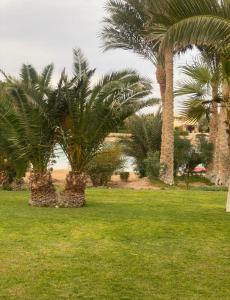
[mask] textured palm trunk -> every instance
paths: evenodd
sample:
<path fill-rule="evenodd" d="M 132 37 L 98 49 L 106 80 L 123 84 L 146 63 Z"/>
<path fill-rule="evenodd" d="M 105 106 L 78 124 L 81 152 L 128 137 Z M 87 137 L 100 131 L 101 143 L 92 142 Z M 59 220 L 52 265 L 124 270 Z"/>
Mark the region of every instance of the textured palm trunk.
<path fill-rule="evenodd" d="M 0 171 L 0 186 L 3 186 L 5 179 L 6 176 L 4 171 Z"/>
<path fill-rule="evenodd" d="M 226 212 L 230 213 L 230 181 L 229 183 L 228 192 L 227 201 L 226 208 Z"/>
<path fill-rule="evenodd" d="M 218 173 L 216 181 L 217 186 L 218 185 L 228 185 L 229 178 L 230 174 L 230 154 L 228 124 L 228 110 L 227 106 L 229 101 L 229 88 L 227 83 L 224 87 L 224 95 L 225 101 L 221 106 L 219 117 L 219 128 L 218 132 L 219 152 L 219 156 Z"/>
<path fill-rule="evenodd" d="M 160 89 L 162 104 L 163 109 L 164 107 L 164 103 L 166 87 L 166 75 L 164 67 L 162 65 L 158 64 L 157 66 L 156 73 L 157 82 L 158 82 Z"/>
<path fill-rule="evenodd" d="M 156 76 L 158 84 L 159 84 L 161 97 L 162 105 L 162 120 L 163 118 L 164 106 L 165 100 L 166 82 L 166 75 L 164 67 L 160 64 L 158 64 L 157 67 L 156 72 Z M 164 146 L 165 143 L 164 138 L 166 134 L 165 131 L 165 127 L 162 126 L 161 141 L 161 142 Z"/>
<path fill-rule="evenodd" d="M 230 83 L 226 84 L 225 89 L 225 91 L 226 101 L 229 106 L 230 101 L 230 84 L 228 84 Z M 228 194 L 226 208 L 226 212 L 230 213 L 230 178 L 227 179 L 229 179 L 228 184 L 229 185 L 228 188 Z M 229 121 L 230 114 L 229 107 L 228 108 L 227 114 L 228 126 L 228 139 L 229 149 L 230 147 L 230 119 Z M 229 163 L 230 165 L 230 162 L 228 162 Z M 230 172 L 229 173 L 230 175 Z"/>
<path fill-rule="evenodd" d="M 219 145 L 218 130 L 218 104 L 215 102 L 213 102 L 211 110 L 211 114 L 209 126 L 210 134 L 209 133 L 210 139 L 211 144 L 212 142 L 213 148 L 213 156 L 212 160 L 208 166 L 207 171 L 207 176 L 211 181 L 211 182 L 215 183 L 217 178 L 219 163 L 219 150 L 218 143 Z M 218 81 L 212 83 L 212 98 L 214 101 L 217 97 L 218 95 L 218 88 L 219 86 Z"/>
<path fill-rule="evenodd" d="M 86 204 L 85 197 L 85 191 L 86 187 L 87 177 L 84 173 L 70 172 L 69 173 L 66 177 L 66 180 L 65 189 L 61 194 L 60 192 L 59 201 L 59 207 L 72 208 L 78 208 L 82 207 Z"/>
<path fill-rule="evenodd" d="M 227 185 L 227 183 L 229 176 L 230 172 L 229 163 L 229 145 L 228 141 L 229 137 L 227 131 L 227 109 L 224 105 L 220 110 L 219 116 L 218 141 L 219 145 L 218 147 L 219 155 L 218 153 L 219 158 L 218 165 L 218 171 L 216 179 L 216 184 L 219 185 Z"/>
<path fill-rule="evenodd" d="M 165 183 L 169 185 L 174 185 L 174 124 L 173 91 L 173 54 L 170 48 L 165 51 L 165 64 L 166 82 L 164 102 L 163 106 L 162 119 L 162 133 L 161 152 L 160 163 L 161 161 L 160 179 Z"/>
<path fill-rule="evenodd" d="M 57 196 L 52 180 L 51 174 L 49 171 L 45 172 L 38 172 L 33 171 L 30 173 L 29 180 L 29 185 L 31 196 L 29 203 L 31 206 L 46 207 L 55 207 L 57 204 Z"/>
<path fill-rule="evenodd" d="M 13 191 L 21 191 L 24 184 L 24 180 L 22 178 L 20 179 L 13 179 L 15 180 L 11 183 L 11 187 Z"/>

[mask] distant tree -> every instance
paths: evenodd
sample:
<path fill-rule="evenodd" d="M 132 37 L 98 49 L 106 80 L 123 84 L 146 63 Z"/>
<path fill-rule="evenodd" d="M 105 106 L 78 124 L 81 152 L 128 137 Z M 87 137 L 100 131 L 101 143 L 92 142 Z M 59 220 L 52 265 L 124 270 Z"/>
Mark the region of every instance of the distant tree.
<path fill-rule="evenodd" d="M 175 170 L 175 174 L 179 171 L 184 176 L 187 188 L 189 188 L 190 177 L 194 172 L 195 167 L 201 164 L 206 168 L 212 159 L 213 151 L 213 145 L 209 142 L 201 134 L 197 141 L 197 145 L 192 145 L 191 141 L 185 138 L 181 137 L 177 135 L 175 137 L 176 144 L 175 142 L 175 160 L 177 168 Z"/>
<path fill-rule="evenodd" d="M 145 161 L 148 157 L 148 153 L 153 153 L 157 151 L 159 152 L 161 147 L 161 139 L 162 125 L 161 114 L 159 110 L 156 114 L 138 116 L 138 115 L 133 116 L 126 121 L 126 129 L 131 135 L 130 139 L 124 138 L 121 142 L 123 146 L 123 150 L 126 155 L 134 158 L 136 164 L 137 170 L 141 177 L 146 176 L 146 163 Z"/>

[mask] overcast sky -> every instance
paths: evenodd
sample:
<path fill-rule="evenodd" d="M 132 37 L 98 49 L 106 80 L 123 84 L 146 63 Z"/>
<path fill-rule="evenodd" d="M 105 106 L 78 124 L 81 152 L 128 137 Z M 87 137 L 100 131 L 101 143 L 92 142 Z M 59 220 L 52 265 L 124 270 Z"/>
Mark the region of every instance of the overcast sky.
<path fill-rule="evenodd" d="M 141 74 L 151 78 L 154 84 L 154 94 L 158 97 L 159 91 L 154 74 L 154 68 L 152 64 L 135 55 L 130 52 L 119 50 L 103 53 L 101 49 L 101 42 L 98 36 L 102 27 L 102 20 L 105 15 L 105 0 L 41 0 L 37 1 L 33 0 L 0 0 L 0 68 L 13 75 L 18 75 L 21 63 L 30 63 L 39 69 L 43 66 L 51 62 L 55 63 L 55 71 L 54 80 L 57 80 L 63 67 L 66 67 L 69 72 L 71 71 L 72 57 L 72 49 L 79 46 L 84 52 L 93 67 L 97 67 L 97 76 L 112 70 L 118 70 L 122 68 L 133 68 L 138 70 Z M 187 55 L 182 58 L 183 63 L 191 60 L 190 55 Z M 179 79 L 179 73 L 176 71 L 175 81 Z M 176 60 L 176 64 L 182 63 Z"/>

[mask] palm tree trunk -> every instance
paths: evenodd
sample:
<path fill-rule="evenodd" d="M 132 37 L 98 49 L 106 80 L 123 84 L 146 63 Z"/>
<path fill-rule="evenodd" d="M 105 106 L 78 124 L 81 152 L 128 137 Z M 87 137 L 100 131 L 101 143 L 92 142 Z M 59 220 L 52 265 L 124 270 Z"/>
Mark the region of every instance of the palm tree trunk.
<path fill-rule="evenodd" d="M 161 161 L 160 179 L 165 183 L 169 185 L 174 185 L 174 119 L 173 96 L 173 53 L 171 49 L 166 49 L 165 54 L 165 64 L 166 82 L 165 95 L 163 107 L 162 118 L 162 133 L 161 152 L 160 163 Z"/>
<path fill-rule="evenodd" d="M 166 87 L 166 75 L 164 67 L 160 64 L 158 64 L 156 70 L 156 75 L 157 81 L 160 87 L 161 98 L 162 102 L 162 107 L 164 107 L 164 103 Z"/>
<path fill-rule="evenodd" d="M 218 173 L 219 155 L 218 146 L 219 141 L 218 136 L 218 104 L 215 102 L 213 102 L 211 110 L 211 114 L 209 126 L 209 132 L 210 142 L 212 143 L 213 147 L 213 157 L 211 162 L 208 166 L 207 171 L 207 178 L 208 178 L 214 183 L 216 182 L 216 178 Z M 212 83 L 212 99 L 214 100 L 217 98 L 218 94 L 219 83 L 215 81 L 215 82 Z"/>
<path fill-rule="evenodd" d="M 21 191 L 24 184 L 24 182 L 23 178 L 20 179 L 16 178 L 16 180 L 15 178 L 11 184 L 12 191 Z"/>
<path fill-rule="evenodd" d="M 162 106 L 162 120 L 163 118 L 164 106 L 165 100 L 166 82 L 166 75 L 164 67 L 160 64 L 158 64 L 156 70 L 156 76 L 158 84 L 159 84 L 161 96 Z M 162 126 L 161 140 L 161 144 L 163 144 L 164 146 L 165 142 L 164 140 L 166 133 L 162 130 L 165 130 L 165 125 L 163 128 Z"/>
<path fill-rule="evenodd" d="M 216 184 L 221 185 L 227 185 L 228 183 L 229 178 L 230 174 L 230 163 L 229 159 L 230 153 L 229 143 L 228 120 L 228 111 L 227 104 L 229 100 L 229 89 L 228 84 L 224 84 L 224 95 L 225 101 L 221 106 L 219 117 L 219 128 L 218 132 L 219 148 L 219 162 L 218 175 L 216 180 Z"/>
<path fill-rule="evenodd" d="M 227 201 L 226 208 L 226 212 L 229 212 L 230 214 L 230 180 L 229 182 L 228 192 Z"/>
<path fill-rule="evenodd" d="M 0 186 L 2 187 L 4 183 L 6 174 L 5 173 L 4 171 L 0 171 Z"/>
<path fill-rule="evenodd" d="M 230 171 L 229 168 L 229 148 L 228 141 L 229 137 L 227 131 L 227 123 L 226 125 L 227 119 L 227 108 L 224 106 L 220 108 L 219 121 L 218 139 L 219 145 L 219 156 L 218 171 L 216 180 L 216 184 L 219 185 L 226 185 L 228 180 Z"/>
<path fill-rule="evenodd" d="M 225 91 L 224 89 L 225 97 L 226 97 L 225 100 L 229 106 L 230 100 L 230 86 L 229 82 L 226 82 Z M 228 134 L 228 143 L 230 149 L 230 120 L 229 121 L 230 113 L 229 109 L 228 107 L 227 114 L 227 118 Z M 227 179 L 229 179 L 228 184 L 229 185 L 228 188 L 228 194 L 226 208 L 226 212 L 230 212 L 230 178 Z M 229 160 L 228 163 L 229 164 L 230 164 Z M 230 175 L 230 172 L 229 173 Z"/>
<path fill-rule="evenodd" d="M 29 203 L 31 206 L 46 207 L 56 207 L 57 205 L 57 196 L 52 180 L 51 174 L 49 171 L 45 172 L 32 171 L 30 174 L 29 179 L 29 185 L 31 196 Z"/>
<path fill-rule="evenodd" d="M 79 173 L 71 171 L 66 177 L 66 180 L 65 189 L 61 194 L 60 192 L 59 203 L 59 207 L 72 208 L 78 208 L 82 207 L 86 204 L 85 197 L 85 191 L 86 187 L 87 177 L 84 173 Z"/>

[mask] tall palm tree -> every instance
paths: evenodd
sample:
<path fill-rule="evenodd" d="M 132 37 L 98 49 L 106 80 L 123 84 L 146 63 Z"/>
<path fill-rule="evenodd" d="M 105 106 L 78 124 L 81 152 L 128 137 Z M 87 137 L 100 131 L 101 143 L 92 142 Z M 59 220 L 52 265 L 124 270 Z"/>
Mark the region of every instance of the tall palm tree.
<path fill-rule="evenodd" d="M 224 7 L 227 13 L 228 9 L 225 4 L 220 4 L 215 0 L 208 1 L 204 0 L 199 1 L 195 0 L 188 3 L 181 0 L 147 0 L 143 1 L 135 0 L 129 0 L 117 1 L 113 0 L 107 2 L 107 10 L 109 13 L 109 17 L 105 19 L 105 27 L 102 35 L 105 41 L 105 48 L 114 48 L 131 49 L 141 55 L 149 56 L 149 53 L 154 53 L 154 57 L 161 58 L 163 62 L 164 68 L 158 68 L 157 72 L 157 76 L 159 83 L 162 79 L 161 91 L 163 102 L 163 117 L 162 140 L 161 158 L 162 166 L 161 178 L 168 184 L 173 184 L 173 122 L 173 53 L 181 50 L 192 44 L 206 44 L 205 35 L 211 19 L 214 25 L 214 30 L 209 38 L 208 42 L 215 39 L 218 35 L 216 24 L 223 30 L 218 37 L 221 40 L 225 39 L 228 27 L 226 14 L 220 9 Z M 193 26 L 202 23 L 206 29 L 200 34 L 196 27 L 193 33 L 188 26 L 188 22 Z M 216 19 L 210 18 L 210 15 L 216 16 Z M 145 36 L 149 34 L 149 39 Z"/>
<path fill-rule="evenodd" d="M 229 4 L 228 0 L 219 1 L 215 0 L 195 0 L 191 1 L 177 0 L 146 0 L 147 5 L 147 9 L 150 19 L 146 26 L 146 30 L 149 34 L 150 41 L 158 41 L 159 47 L 159 52 L 164 59 L 166 76 L 165 109 L 163 112 L 163 119 L 166 118 L 165 127 L 163 122 L 163 132 L 168 132 L 165 136 L 166 140 L 163 144 L 167 147 L 162 150 L 164 156 L 161 162 L 166 162 L 165 169 L 164 181 L 170 183 L 173 171 L 172 149 L 173 141 L 173 73 L 173 53 L 180 51 L 192 45 L 221 47 L 229 43 L 230 39 Z"/>
<path fill-rule="evenodd" d="M 90 69 L 87 61 L 80 50 L 74 50 L 74 78 L 68 79 L 65 73 L 62 74 L 58 88 L 55 93 L 56 105 L 59 106 L 59 113 L 58 117 L 59 123 L 59 142 L 69 161 L 71 168 L 71 172 L 67 175 L 66 180 L 65 190 L 60 196 L 60 206 L 65 207 L 81 207 L 85 205 L 85 194 L 87 165 L 102 147 L 104 140 L 108 134 L 122 124 L 125 119 L 140 109 L 153 103 L 145 98 L 151 93 L 151 85 L 148 80 L 142 79 L 135 71 L 124 71 L 105 75 L 96 85 L 92 85 L 92 77 L 95 73 L 95 69 Z"/>
<path fill-rule="evenodd" d="M 104 50 L 115 49 L 119 49 L 130 50 L 151 62 L 156 68 L 156 77 L 160 88 L 162 104 L 162 114 L 163 124 L 162 128 L 161 159 L 162 165 L 167 165 L 168 169 L 165 173 L 161 175 L 161 179 L 166 182 L 164 183 L 173 184 L 173 171 L 172 173 L 173 165 L 173 108 L 172 101 L 169 103 L 165 103 L 166 83 L 166 73 L 164 67 L 164 60 L 159 55 L 159 45 L 156 40 L 149 40 L 148 36 L 147 36 L 145 27 L 149 19 L 149 15 L 146 9 L 146 1 L 134 0 L 125 0 L 121 1 L 113 0 L 107 0 L 106 10 L 109 15 L 108 17 L 104 19 L 104 27 L 102 33 L 102 37 L 104 44 Z M 168 138 L 170 135 L 170 144 Z M 170 59 L 172 60 L 172 55 Z"/>
<path fill-rule="evenodd" d="M 15 153 L 17 157 L 30 162 L 32 166 L 32 170 L 29 179 L 29 184 L 31 193 L 30 204 L 36 206 L 55 206 L 57 203 L 57 196 L 53 185 L 50 171 L 48 169 L 48 164 L 52 155 L 55 142 L 55 127 L 53 123 L 51 114 L 52 108 L 50 104 L 49 95 L 51 92 L 50 83 L 53 70 L 53 66 L 49 65 L 45 67 L 42 73 L 38 74 L 32 66 L 28 65 L 23 65 L 21 71 L 20 79 L 16 79 L 6 76 L 5 92 L 7 105 L 3 106 L 1 100 L 1 128 L 5 128 L 6 139 L 8 140 L 9 146 Z"/>

